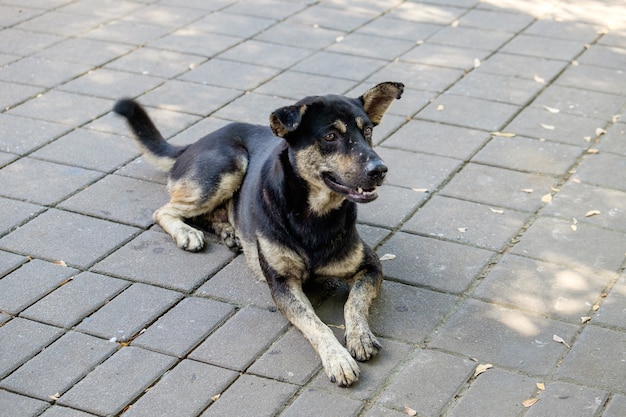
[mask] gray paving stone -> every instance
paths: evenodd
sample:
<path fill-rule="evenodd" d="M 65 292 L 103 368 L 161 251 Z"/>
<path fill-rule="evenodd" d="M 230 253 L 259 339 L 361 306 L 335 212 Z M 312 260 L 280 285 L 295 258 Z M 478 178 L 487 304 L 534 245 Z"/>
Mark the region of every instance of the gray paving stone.
<path fill-rule="evenodd" d="M 497 369 L 490 369 L 476 379 L 471 385 L 469 389 L 449 413 L 451 417 L 474 416 L 495 417 L 519 415 L 524 409 L 521 402 L 532 397 L 536 390 L 535 381 L 531 378 Z"/>
<path fill-rule="evenodd" d="M 29 417 L 38 415 L 50 405 L 46 402 L 2 390 L 0 390 L 0 407 L 6 416 L 17 417 Z"/>
<path fill-rule="evenodd" d="M 619 154 L 626 155 L 626 124 L 622 123 L 617 123 L 608 130 L 606 135 L 602 137 L 600 144 L 596 147 L 600 150 Z"/>
<path fill-rule="evenodd" d="M 128 282 L 109 277 L 88 272 L 83 272 L 62 285 L 49 294 L 26 309 L 20 315 L 24 317 L 65 328 L 69 328 L 78 323 L 84 318 L 108 302 L 128 286 Z M 78 304 L 75 300 L 81 300 Z"/>
<path fill-rule="evenodd" d="M 124 21 L 155 25 L 171 28 L 187 25 L 198 19 L 200 12 L 196 10 L 185 7 L 176 7 L 174 5 L 150 4 L 145 7 L 132 11 L 124 16 Z"/>
<path fill-rule="evenodd" d="M 375 12 L 364 8 L 356 9 L 338 5 L 315 4 L 294 15 L 290 18 L 292 21 L 301 22 L 311 26 L 316 25 L 325 28 L 347 31 L 353 31 L 361 26 L 376 16 Z"/>
<path fill-rule="evenodd" d="M 461 17 L 458 22 L 459 27 L 470 27 L 488 30 L 495 30 L 516 33 L 524 29 L 533 22 L 533 18 L 523 14 L 507 12 L 506 10 L 501 11 L 497 10 L 487 10 L 473 9 Z"/>
<path fill-rule="evenodd" d="M 92 264 L 138 232 L 136 228 L 63 211 L 55 209 L 50 209 L 0 240 L 0 247 L 23 254 L 28 254 L 55 261 L 62 260 L 69 265 L 76 265 L 84 267 Z M 99 233 L 93 233 L 95 229 Z"/>
<path fill-rule="evenodd" d="M 390 12 L 389 15 L 397 18 L 404 19 L 415 22 L 425 22 L 436 23 L 444 25 L 449 25 L 463 14 L 467 12 L 467 4 L 467 0 L 460 0 L 459 7 L 436 4 L 424 4 L 408 3 L 404 2 Z M 459 3 L 458 1 L 451 0 L 447 4 Z"/>
<path fill-rule="evenodd" d="M 623 69 L 626 65 L 626 58 L 624 58 L 623 49 L 615 47 L 600 45 L 593 45 L 582 54 L 578 60 L 581 64 L 588 64 L 617 69 Z"/>
<path fill-rule="evenodd" d="M 478 28 L 464 27 L 460 23 L 456 27 L 451 25 L 439 31 L 429 38 L 428 42 L 440 44 L 489 50 L 489 51 L 497 49 L 512 38 L 513 34 L 501 31 L 488 30 L 482 27 Z"/>
<path fill-rule="evenodd" d="M 114 174 L 126 177 L 134 178 L 151 182 L 161 184 L 161 190 L 166 192 L 166 186 L 168 178 L 168 174 L 158 170 L 155 167 L 140 156 L 117 170 Z"/>
<path fill-rule="evenodd" d="M 541 197 L 550 192 L 552 187 L 556 184 L 556 179 L 540 175 L 527 173 L 470 163 L 463 168 L 442 190 L 441 194 L 447 196 L 515 210 L 533 212 L 542 204 Z M 523 191 L 530 190 L 535 190 L 531 193 Z"/>
<path fill-rule="evenodd" d="M 213 113 L 213 116 L 231 121 L 251 123 L 259 124 L 267 126 L 269 114 L 276 109 L 285 106 L 294 104 L 293 100 L 290 100 L 274 96 L 259 94 L 253 92 L 242 96 L 238 98 L 228 105 Z"/>
<path fill-rule="evenodd" d="M 358 215 L 358 221 L 390 228 L 394 228 L 404 219 L 427 197 L 426 193 L 412 189 L 397 187 L 391 185 L 387 185 L 378 189 L 378 199 L 366 205 L 359 206 Z"/>
<path fill-rule="evenodd" d="M 249 268 L 243 255 L 239 255 L 231 262 L 214 275 L 196 291 L 196 295 L 205 296 L 222 300 L 244 306 L 255 306 L 268 309 L 276 306 L 271 297 L 267 283 L 258 279 Z"/>
<path fill-rule="evenodd" d="M 234 313 L 234 307 L 230 305 L 216 301 L 193 297 L 184 299 L 173 308 L 163 315 L 133 342 L 133 346 L 137 346 L 174 356 L 182 357 L 190 351 L 215 328 Z"/>
<path fill-rule="evenodd" d="M 10 230 L 30 219 L 44 210 L 44 207 L 29 203 L 0 197 L 0 234 L 8 233 Z"/>
<path fill-rule="evenodd" d="M 417 118 L 471 128 L 490 131 L 500 131 L 507 123 L 519 110 L 517 106 L 506 103 L 501 103 L 470 97 L 451 95 L 442 95 L 424 109 L 418 113 Z"/>
<path fill-rule="evenodd" d="M 440 196 L 435 196 L 424 206 L 403 226 L 403 230 L 453 241 L 477 246 L 481 248 L 498 251 L 502 250 L 519 231 L 524 224 L 529 215 L 524 213 L 508 209 L 506 210 L 491 206 Z M 501 209 L 504 213 L 499 213 Z"/>
<path fill-rule="evenodd" d="M 190 358 L 234 370 L 244 370 L 286 329 L 288 322 L 281 313 L 249 307 L 244 307 L 205 340 L 201 345 L 187 356 Z"/>
<path fill-rule="evenodd" d="M 428 22 L 417 23 L 392 17 L 387 15 L 383 15 L 369 22 L 365 25 L 359 28 L 359 32 L 379 36 L 409 40 L 415 42 L 426 39 L 443 27 L 439 24 L 427 23 Z"/>
<path fill-rule="evenodd" d="M 483 61 L 490 53 L 485 50 L 466 47 L 460 47 L 425 43 L 400 56 L 402 61 L 413 62 L 427 65 L 438 66 L 449 68 L 460 69 L 468 71 L 474 69 L 476 64 L 476 60 Z"/>
<path fill-rule="evenodd" d="M 410 151 L 431 154 L 464 160 L 468 160 L 488 141 L 490 136 L 487 132 L 420 120 L 412 120 L 402 127 L 383 143 L 383 147 L 397 148 Z"/>
<path fill-rule="evenodd" d="M 626 240 L 624 234 L 609 230 L 597 228 L 586 223 L 578 223 L 576 232 L 570 227 L 574 222 L 557 219 L 547 218 L 539 218 L 522 237 L 520 242 L 514 246 L 512 253 L 580 268 L 585 268 L 598 272 L 609 272 L 616 271 L 622 263 L 626 249 Z"/>
<path fill-rule="evenodd" d="M 435 92 L 443 92 L 455 82 L 462 77 L 464 72 L 462 70 L 453 68 L 445 68 L 433 65 L 427 65 L 402 61 L 395 61 L 371 76 L 368 81 L 374 83 L 378 83 L 393 80 L 402 80 L 406 87 L 411 89 Z M 405 96 L 409 96 L 414 92 L 408 92 L 409 94 L 405 93 Z"/>
<path fill-rule="evenodd" d="M 521 137 L 508 138 L 500 137 L 493 137 L 485 147 L 472 158 L 473 162 L 528 172 L 558 176 L 564 175 L 582 153 L 582 149 L 577 147 L 553 142 L 543 141 Z"/>
<path fill-rule="evenodd" d="M 273 43 L 255 40 L 249 40 L 233 47 L 220 54 L 220 58 L 266 66 L 273 68 L 285 69 L 293 65 L 309 56 L 313 55 L 316 51 L 305 49 L 301 49 L 293 46 L 279 45 Z M 281 9 L 285 6 L 289 7 L 292 3 L 280 2 Z M 268 55 L 272 56 L 271 60 L 266 59 Z"/>
<path fill-rule="evenodd" d="M 40 417 L 91 417 L 92 415 L 84 412 L 69 408 L 55 405 L 47 409 Z"/>
<path fill-rule="evenodd" d="M 0 34 L 0 51 L 6 53 L 23 56 L 23 55 L 30 54 L 48 47 L 63 40 L 62 37 L 55 35 L 31 32 L 15 28 L 4 28 Z"/>
<path fill-rule="evenodd" d="M 568 61 L 574 58 L 583 51 L 584 43 L 579 41 L 558 39 L 522 34 L 515 37 L 503 47 L 500 51 L 513 54 L 527 55 L 530 56 Z"/>
<path fill-rule="evenodd" d="M 171 31 L 171 28 L 156 26 L 121 20 L 114 20 L 110 22 L 82 35 L 87 38 L 111 42 L 116 42 L 139 46 L 143 45 L 152 40 L 163 36 Z"/>
<path fill-rule="evenodd" d="M 457 298 L 453 296 L 389 281 L 385 281 L 379 294 L 370 311 L 370 325 L 373 332 L 377 335 L 416 344 L 421 343 L 426 339 L 435 327 L 456 302 Z"/>
<path fill-rule="evenodd" d="M 619 328 L 626 329 L 626 324 L 624 321 L 624 313 L 626 313 L 626 277 L 623 277 L 617 281 L 603 302 L 600 308 L 593 317 L 593 323 L 602 324 Z"/>
<path fill-rule="evenodd" d="M 622 395 L 617 395 L 610 400 L 609 404 L 606 409 L 605 413 L 602 414 L 603 417 L 618 417 L 624 415 L 626 412 L 626 397 Z"/>
<path fill-rule="evenodd" d="M 598 38 L 598 32 L 599 28 L 595 25 L 583 22 L 567 21 L 561 21 L 550 19 L 541 19 L 533 22 L 533 24 L 525 30 L 525 33 L 545 37 L 560 39 L 590 43 Z"/>
<path fill-rule="evenodd" d="M 73 13 L 81 15 L 90 15 L 95 14 L 99 16 L 114 18 L 118 18 L 124 16 L 132 11 L 143 7 L 143 5 L 133 4 L 118 2 L 106 2 L 106 7 L 94 10 L 92 5 L 97 4 L 98 0 L 81 0 L 76 2 L 69 2 L 63 1 L 60 3 L 64 3 L 60 9 L 61 10 L 68 13 Z"/>
<path fill-rule="evenodd" d="M 212 243 L 201 253 L 193 253 L 184 251 L 176 246 L 171 237 L 164 233 L 148 230 L 120 249 L 94 266 L 93 270 L 119 276 L 131 280 L 160 286 L 186 292 L 192 291 L 200 285 L 210 276 L 219 270 L 233 258 L 234 254 L 222 244 Z"/>
<path fill-rule="evenodd" d="M 578 330 L 577 326 L 549 319 L 529 315 L 520 311 L 468 299 L 455 313 L 453 317 L 438 331 L 431 343 L 431 347 L 459 353 L 475 358 L 481 363 L 488 363 L 521 370 L 528 373 L 538 375 L 548 375 L 556 365 L 566 349 L 564 345 L 553 341 L 553 335 L 557 335 L 570 344 Z M 464 415 L 474 415 L 472 412 Z"/>
<path fill-rule="evenodd" d="M 187 30 L 195 30 L 204 32 L 217 33 L 240 38 L 249 38 L 263 31 L 275 23 L 276 20 L 263 17 L 259 17 L 248 15 L 235 14 L 221 11 L 209 14 L 194 22 L 186 27 Z"/>
<path fill-rule="evenodd" d="M 115 414 L 121 411 L 123 407 L 139 395 L 161 375 L 174 364 L 175 358 L 134 347 L 125 347 L 117 352 L 62 396 L 56 403 L 78 408 L 93 413 L 102 415 Z"/>
<path fill-rule="evenodd" d="M 488 263 L 493 255 L 490 251 L 405 233 L 397 232 L 377 250 L 379 255 L 392 254 L 397 257 L 392 260 L 383 262 L 384 275 L 398 281 L 412 285 L 425 286 L 446 292 L 459 293 L 464 292 Z"/>
<path fill-rule="evenodd" d="M 357 224 L 357 230 L 359 234 L 363 241 L 371 247 L 374 248 L 377 246 L 390 235 L 390 231 L 387 229 L 371 226 L 363 224 Z"/>
<path fill-rule="evenodd" d="M 622 205 L 626 198 L 626 192 L 608 189 L 573 181 L 569 181 L 563 185 L 550 203 L 544 207 L 541 214 L 569 220 L 575 219 L 580 222 L 584 222 L 605 228 L 626 232 L 626 208 Z M 587 214 L 595 210 L 599 211 L 599 214 L 588 216 Z"/>
<path fill-rule="evenodd" d="M 153 212 L 169 200 L 166 188 L 161 184 L 115 175 L 109 175 L 60 204 L 61 208 L 139 227 L 146 228 L 154 224 L 152 217 Z"/>
<path fill-rule="evenodd" d="M 291 327 L 286 334 L 272 344 L 266 352 L 256 360 L 245 372 L 257 375 L 272 379 L 297 385 L 303 385 L 311 379 L 315 372 L 321 368 L 321 362 L 311 345 L 296 328 Z"/>
<path fill-rule="evenodd" d="M 317 27 L 306 26 L 288 20 L 275 25 L 262 33 L 256 36 L 256 39 L 279 44 L 284 45 L 317 50 L 322 49 L 334 43 L 338 37 L 344 36 L 345 32 Z"/>
<path fill-rule="evenodd" d="M 439 416 L 448 402 L 452 399 L 471 376 L 476 366 L 474 362 L 444 353 L 430 350 L 419 350 L 414 356 L 390 382 L 379 397 L 378 403 L 401 411 L 405 405 L 416 411 L 421 415 L 432 417 Z"/>
<path fill-rule="evenodd" d="M 145 327 L 154 321 L 162 314 L 168 310 L 182 298 L 182 294 L 172 291 L 140 283 L 132 285 L 119 295 L 93 314 L 85 318 L 75 329 L 101 337 L 122 342 L 129 340 Z"/>
<path fill-rule="evenodd" d="M 209 58 L 213 57 L 235 45 L 242 42 L 242 38 L 218 34 L 202 32 L 197 30 L 190 30 L 186 28 L 182 28 L 167 35 L 156 39 L 148 44 L 151 48 L 159 49 L 165 51 L 173 51 L 191 56 L 197 56 L 202 59 L 197 62 L 202 62 Z M 196 64 L 191 64 L 190 68 Z"/>
<path fill-rule="evenodd" d="M 559 318 L 580 324 L 580 317 L 591 315 L 591 308 L 600 297 L 610 277 L 596 274 L 585 270 L 578 270 L 554 264 L 513 255 L 505 255 L 483 280 L 473 295 L 500 304 L 512 306 L 541 315 Z"/>
<path fill-rule="evenodd" d="M 551 85 L 542 92 L 533 102 L 533 106 L 538 107 L 556 109 L 565 113 L 577 115 L 590 118 L 602 119 L 619 112 L 623 105 L 623 97 L 619 95 L 605 93 L 555 85 Z"/>
<path fill-rule="evenodd" d="M 237 378 L 238 373 L 217 367 L 189 360 L 184 360 L 163 376 L 160 381 L 135 403 L 130 408 L 124 415 L 130 417 L 144 416 L 149 417 L 160 415 L 164 416 L 191 417 L 196 416 L 213 401 L 212 396 L 219 394 L 229 386 L 231 382 Z"/>
<path fill-rule="evenodd" d="M 29 259 L 22 256 L 7 252 L 0 251 L 0 276 L 4 277 L 6 275 L 16 269 L 20 266 L 28 261 Z"/>
<path fill-rule="evenodd" d="M 554 78 L 568 63 L 563 61 L 545 58 L 519 55 L 498 51 L 486 60 L 481 62 L 481 66 L 474 71 L 483 72 L 517 77 L 534 80 L 536 76 L 548 82 Z"/>
<path fill-rule="evenodd" d="M 40 10 L 28 9 L 23 10 L 23 9 L 16 6 L 2 5 L 3 15 L 0 24 L 4 27 L 9 27 L 21 22 L 22 21 L 30 19 L 35 16 L 36 16 L 42 12 Z"/>
<path fill-rule="evenodd" d="M 472 73 L 467 75 L 448 90 L 447 93 L 464 96 L 517 105 L 526 105 L 543 87 L 543 85 L 531 80 L 478 72 Z"/>
<path fill-rule="evenodd" d="M 289 400 L 296 392 L 298 387 L 293 385 L 246 374 L 239 378 L 225 391 L 222 394 L 217 401 L 208 408 L 200 417 L 235 415 L 239 414 L 244 410 L 254 411 L 254 415 L 260 417 L 269 417 L 273 416 L 286 405 Z"/>
<path fill-rule="evenodd" d="M 624 82 L 626 75 L 622 69 L 608 68 L 603 68 L 592 65 L 581 64 L 577 66 L 570 66 L 559 78 L 556 82 L 558 84 L 578 88 L 590 89 L 595 91 L 622 95 L 626 94 L 626 83 Z"/>
<path fill-rule="evenodd" d="M 226 60 L 215 58 L 204 63 L 177 78 L 178 79 L 202 84 L 247 91 L 254 89 L 278 74 L 279 70 L 271 68 L 260 68 L 256 65 L 233 61 Z"/>
<path fill-rule="evenodd" d="M 294 3 L 294 2 L 278 0 L 266 0 L 261 3 L 265 6 L 254 10 L 251 10 L 248 4 L 244 4 L 239 2 L 233 3 L 228 0 L 222 0 L 223 4 L 216 2 L 215 7 L 224 7 L 225 11 L 232 13 L 257 16 L 274 19 L 281 20 L 290 16 L 307 7 L 312 2 L 308 1 Z M 195 0 L 206 7 L 205 2 Z M 170 2 L 174 2 L 177 0 L 165 0 Z"/>
<path fill-rule="evenodd" d="M 108 172 L 133 159 L 139 154 L 134 141 L 129 138 L 86 129 L 77 129 L 38 150 L 31 155 L 37 158 L 93 170 Z"/>
<path fill-rule="evenodd" d="M 574 177 L 580 180 L 584 183 L 597 185 L 622 191 L 626 191 L 626 172 L 623 167 L 626 167 L 626 156 L 604 153 L 600 153 L 595 155 L 589 155 L 577 170 Z"/>
<path fill-rule="evenodd" d="M 75 269 L 65 267 L 42 261 L 34 258 L 0 280 L 0 310 L 16 315 L 29 306 L 55 289 L 69 278 L 79 272 Z"/>
<path fill-rule="evenodd" d="M 460 167 L 460 161 L 449 158 L 404 151 L 382 147 L 377 147 L 376 151 L 382 159 L 389 162 L 390 167 L 388 175 L 386 177 L 386 184 L 416 189 L 421 190 L 425 189 L 431 192 L 437 188 L 454 172 Z"/>
<path fill-rule="evenodd" d="M 3 113 L 0 116 L 0 150 L 17 154 L 23 155 L 53 140 L 69 130 L 69 127 L 60 124 L 14 116 Z"/>
<path fill-rule="evenodd" d="M 351 386 L 348 392 L 343 388 L 330 383 L 324 372 L 319 372 L 310 385 L 313 388 L 330 392 L 341 395 L 347 395 L 358 400 L 365 401 L 373 397 L 384 383 L 404 362 L 409 354 L 413 351 L 413 346 L 391 340 L 379 339 L 383 347 L 376 357 L 369 361 L 358 363 L 361 373 L 357 382 Z"/>
<path fill-rule="evenodd" d="M 206 60 L 196 55 L 185 54 L 177 52 L 144 47 L 136 50 L 109 63 L 103 68 L 107 68 L 138 73 L 144 75 L 151 75 L 157 77 L 170 78 L 188 71 L 191 65 L 196 65 Z"/>
<path fill-rule="evenodd" d="M 76 167 L 41 161 L 33 158 L 23 158 L 0 170 L 0 181 L 3 185 L 2 194 L 9 197 L 26 200 L 44 205 L 51 205 L 63 199 L 74 192 L 78 188 L 82 187 L 98 179 L 102 174 Z"/>
<path fill-rule="evenodd" d="M 347 55 L 340 53 L 325 51 L 321 51 L 303 60 L 291 68 L 295 71 L 356 81 L 359 81 L 372 74 L 382 67 L 386 62 L 383 60 L 366 57 Z"/>
<path fill-rule="evenodd" d="M 82 74 L 91 69 L 90 65 L 74 63 L 70 63 L 63 61 L 40 58 L 27 57 L 6 66 L 0 72 L 0 79 L 8 82 L 26 84 L 41 87 L 51 88 Z"/>
<path fill-rule="evenodd" d="M 379 405 L 376 405 L 370 409 L 363 417 L 403 417 L 407 415 L 405 410 L 399 411 L 390 409 Z"/>
<path fill-rule="evenodd" d="M 533 417 L 537 417 L 549 415 L 556 417 L 594 417 L 607 398 L 607 393 L 597 389 L 582 387 L 575 385 L 567 384 L 560 382 L 555 382 L 546 384 L 546 391 L 541 391 L 538 397 L 539 401 L 529 409 L 525 416 Z"/>
<path fill-rule="evenodd" d="M 275 95 L 292 99 L 297 101 L 306 96 L 326 94 L 332 92 L 337 94 L 346 92 L 355 86 L 355 82 L 348 80 L 338 79 L 326 76 L 290 71 L 285 71 L 259 87 L 255 91 L 262 94 Z"/>
<path fill-rule="evenodd" d="M 76 36 L 97 27 L 106 21 L 103 17 L 95 15 L 88 16 L 84 15 L 80 16 L 73 14 L 54 10 L 38 16 L 21 23 L 15 27 L 22 29 L 54 34 L 67 37 Z"/>
<path fill-rule="evenodd" d="M 346 397 L 312 389 L 308 389 L 300 394 L 294 401 L 281 415 L 283 417 L 313 417 L 321 415 L 337 417 L 341 416 L 350 417 L 356 416 L 363 406 L 363 403 Z"/>
<path fill-rule="evenodd" d="M 8 109 L 29 99 L 44 91 L 44 89 L 40 87 L 29 86 L 8 82 L 4 82 L 0 81 L 0 87 L 3 91 L 3 95 L 0 99 L 0 109 Z"/>
<path fill-rule="evenodd" d="M 0 385 L 5 388 L 44 400 L 48 400 L 66 391 L 104 360 L 117 350 L 117 345 L 113 343 L 76 332 L 69 332 L 59 339 L 2 381 Z"/>
<path fill-rule="evenodd" d="M 105 98 L 118 99 L 121 97 L 133 97 L 138 96 L 154 88 L 164 82 L 164 79 L 142 74 L 142 75 L 103 68 L 98 68 L 59 87 L 60 90 Z"/>
<path fill-rule="evenodd" d="M 623 347 L 626 342 L 626 333 L 620 332 L 590 325 L 585 328 L 557 371 L 556 376 L 560 379 L 593 386 L 602 389 L 620 392 L 626 392 L 626 369 L 623 365 L 625 359 Z"/>
<path fill-rule="evenodd" d="M 3 347 L 3 354 L 0 358 L 0 377 L 4 377 L 20 366 L 29 359 L 34 356 L 62 334 L 62 330 L 58 328 L 20 318 L 14 318 L 3 325 L 0 329 L 0 343 Z"/>
<path fill-rule="evenodd" d="M 95 67 L 103 65 L 110 61 L 131 51 L 133 46 L 116 43 L 106 42 L 78 37 L 75 38 L 70 38 L 37 52 L 34 56 L 71 62 L 83 63 Z M 107 3 L 107 7 L 102 7 L 100 10 L 112 8 L 114 3 Z M 90 2 L 84 1 L 80 1 L 74 4 L 87 4 Z M 122 3 L 126 5 L 131 3 Z"/>
<path fill-rule="evenodd" d="M 415 42 L 405 40 L 377 37 L 359 33 L 351 33 L 340 41 L 330 46 L 327 50 L 329 51 L 354 55 L 380 59 L 392 60 L 404 54 L 415 46 Z M 378 47 L 374 49 L 371 47 L 374 41 Z"/>

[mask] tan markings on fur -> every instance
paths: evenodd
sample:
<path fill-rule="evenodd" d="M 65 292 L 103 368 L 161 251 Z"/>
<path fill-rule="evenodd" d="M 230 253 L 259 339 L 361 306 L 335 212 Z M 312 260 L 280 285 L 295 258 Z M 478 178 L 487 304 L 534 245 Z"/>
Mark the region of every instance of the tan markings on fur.
<path fill-rule="evenodd" d="M 347 127 L 346 123 L 339 119 L 338 119 L 334 121 L 332 125 L 342 134 L 345 134 L 347 131 Z"/>
<path fill-rule="evenodd" d="M 378 125 L 381 121 L 383 116 L 390 106 L 392 102 L 400 96 L 402 92 L 400 86 L 394 83 L 382 83 L 365 92 L 362 97 L 364 104 L 364 109 L 374 126 Z"/>
<path fill-rule="evenodd" d="M 339 278 L 345 278 L 352 277 L 358 270 L 364 258 L 363 245 L 360 241 L 347 256 L 341 259 L 336 260 L 320 267 L 315 270 L 315 274 L 321 276 Z"/>
<path fill-rule="evenodd" d="M 156 168 L 164 172 L 169 172 L 172 168 L 176 160 L 174 158 L 166 157 L 159 157 L 153 153 L 138 140 L 136 141 L 142 153 L 142 156 L 145 160 Z"/>
<path fill-rule="evenodd" d="M 295 252 L 286 246 L 278 244 L 268 239 L 261 234 L 257 234 L 258 246 L 268 264 L 281 276 L 289 276 L 303 280 L 306 279 L 305 274 L 306 269 L 304 260 Z"/>
<path fill-rule="evenodd" d="M 359 129 L 359 130 L 363 131 L 364 127 L 364 121 L 362 117 L 357 117 L 356 120 L 356 124 Z"/>
<path fill-rule="evenodd" d="M 358 274 L 355 278 L 355 284 L 353 285 L 348 298 L 344 307 L 344 315 L 346 331 L 346 345 L 349 351 L 356 359 L 361 361 L 370 359 L 377 354 L 381 345 L 371 331 L 368 323 L 369 311 L 372 302 L 376 297 L 379 291 L 379 287 L 374 285 L 371 281 L 356 283 L 358 281 L 363 281 L 363 274 Z"/>

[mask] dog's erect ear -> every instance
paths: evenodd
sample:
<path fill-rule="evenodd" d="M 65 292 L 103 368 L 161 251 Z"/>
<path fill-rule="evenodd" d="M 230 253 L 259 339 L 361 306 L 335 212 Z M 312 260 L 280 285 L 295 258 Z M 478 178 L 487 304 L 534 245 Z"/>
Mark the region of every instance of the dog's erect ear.
<path fill-rule="evenodd" d="M 370 120 L 376 127 L 381 121 L 383 116 L 395 99 L 400 99 L 404 89 L 404 84 L 396 82 L 384 82 L 365 92 L 360 98 L 363 104 L 364 109 Z"/>
<path fill-rule="evenodd" d="M 293 105 L 280 108 L 270 114 L 270 126 L 274 135 L 281 137 L 285 137 L 288 133 L 296 130 L 300 124 L 303 116 L 308 106 L 304 105 Z"/>

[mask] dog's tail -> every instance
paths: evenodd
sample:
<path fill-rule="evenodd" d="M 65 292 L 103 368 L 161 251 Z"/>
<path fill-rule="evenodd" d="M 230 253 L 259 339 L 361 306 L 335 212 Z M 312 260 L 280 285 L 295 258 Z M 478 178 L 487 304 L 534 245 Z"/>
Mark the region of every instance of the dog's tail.
<path fill-rule="evenodd" d="M 183 153 L 187 146 L 175 146 L 167 142 L 155 126 L 144 109 L 136 102 L 131 99 L 122 99 L 115 104 L 113 111 L 118 114 L 125 117 L 136 136 L 137 142 L 144 156 L 149 162 L 162 171 L 169 172 L 174 164 L 178 156 Z"/>

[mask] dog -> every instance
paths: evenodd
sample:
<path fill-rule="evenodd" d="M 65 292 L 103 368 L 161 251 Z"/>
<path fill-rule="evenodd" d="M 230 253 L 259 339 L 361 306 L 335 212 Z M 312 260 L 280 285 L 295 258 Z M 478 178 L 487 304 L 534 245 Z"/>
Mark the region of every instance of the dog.
<path fill-rule="evenodd" d="M 372 147 L 372 133 L 394 100 L 401 98 L 404 88 L 402 83 L 387 82 L 376 85 L 356 99 L 338 95 L 311 96 L 271 112 L 268 127 L 243 123 L 232 123 L 186 146 L 175 146 L 165 141 L 143 108 L 132 99 L 122 99 L 115 104 L 114 112 L 125 117 L 145 158 L 158 168 L 169 173 L 168 182 L 170 201 L 154 212 L 154 219 L 174 240 L 178 247 L 195 253 L 204 247 L 204 233 L 190 224 L 193 218 L 202 218 L 228 247 L 236 251 L 242 250 L 252 271 L 267 283 L 276 306 L 309 341 L 321 359 L 324 371 L 332 383 L 347 387 L 357 381 L 360 372 L 357 362 L 371 359 L 382 347 L 368 325 L 369 309 L 382 284 L 382 267 L 374 251 L 363 242 L 356 229 L 357 203 L 367 203 L 377 198 L 376 190 L 383 182 L 388 169 Z M 316 314 L 302 287 L 306 283 L 328 278 L 341 279 L 348 283 L 350 290 L 344 307 L 345 325 L 345 348 Z"/>

